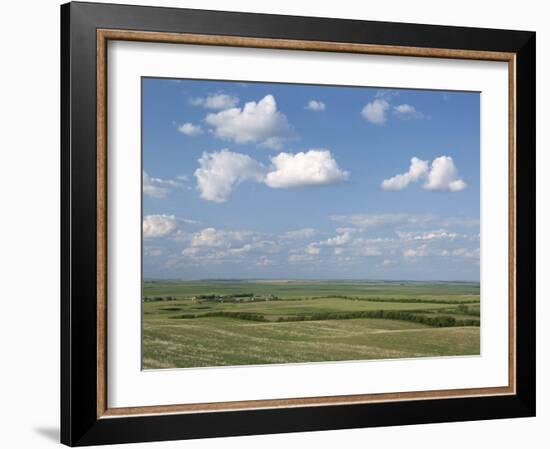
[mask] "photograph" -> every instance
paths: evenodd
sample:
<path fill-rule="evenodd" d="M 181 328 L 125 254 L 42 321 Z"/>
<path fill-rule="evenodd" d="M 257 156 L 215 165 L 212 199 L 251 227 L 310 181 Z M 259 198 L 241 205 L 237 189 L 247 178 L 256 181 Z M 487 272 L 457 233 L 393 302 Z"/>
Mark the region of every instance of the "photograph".
<path fill-rule="evenodd" d="M 141 77 L 142 224 L 142 370 L 469 356 L 480 356 L 480 92 L 431 90 L 385 86 L 351 86 L 258 82 L 247 80 L 218 80 Z"/>

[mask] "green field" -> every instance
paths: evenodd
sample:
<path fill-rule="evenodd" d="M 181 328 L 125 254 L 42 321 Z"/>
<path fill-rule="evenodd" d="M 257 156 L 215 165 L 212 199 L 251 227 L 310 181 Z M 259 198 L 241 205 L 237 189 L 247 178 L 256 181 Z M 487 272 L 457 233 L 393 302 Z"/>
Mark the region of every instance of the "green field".
<path fill-rule="evenodd" d="M 463 355 L 480 354 L 480 320 L 479 283 L 447 282 L 300 281 L 282 280 L 209 281 L 145 281 L 143 288 L 143 368 L 147 369 L 354 360 Z"/>

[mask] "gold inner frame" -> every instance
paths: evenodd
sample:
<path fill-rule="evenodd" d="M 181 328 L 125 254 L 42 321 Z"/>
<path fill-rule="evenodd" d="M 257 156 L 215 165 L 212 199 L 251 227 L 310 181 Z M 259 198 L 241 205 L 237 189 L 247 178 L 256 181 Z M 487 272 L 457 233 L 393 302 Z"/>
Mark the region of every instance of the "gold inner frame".
<path fill-rule="evenodd" d="M 516 256 L 515 252 L 516 232 L 516 142 L 515 138 L 516 120 L 515 100 L 516 94 L 516 53 L 379 45 L 244 37 L 135 31 L 110 29 L 97 29 L 97 215 L 97 418 L 104 418 L 135 415 L 208 412 L 233 410 L 335 405 L 411 400 L 483 396 L 512 395 L 516 393 Z M 203 403 L 112 408 L 108 408 L 107 393 L 107 198 L 107 44 L 111 40 L 257 48 L 353 53 L 384 55 L 497 61 L 508 62 L 509 83 L 509 193 L 509 236 L 508 240 L 509 256 L 509 329 L 508 386 L 497 387 L 351 395 Z"/>

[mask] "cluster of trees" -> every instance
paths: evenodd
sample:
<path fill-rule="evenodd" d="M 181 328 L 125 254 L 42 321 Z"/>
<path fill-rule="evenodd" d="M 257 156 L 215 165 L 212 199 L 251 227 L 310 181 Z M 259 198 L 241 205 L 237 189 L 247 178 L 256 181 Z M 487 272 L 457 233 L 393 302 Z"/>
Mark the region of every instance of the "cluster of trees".
<path fill-rule="evenodd" d="M 278 317 L 277 322 L 317 321 L 324 320 L 337 320 L 363 318 L 380 319 L 403 320 L 427 325 L 433 327 L 477 326 L 481 325 L 479 320 L 471 319 L 461 320 L 451 316 L 441 315 L 431 316 L 423 311 L 410 312 L 406 311 L 377 310 L 379 311 L 329 312 L 322 312 L 309 315 L 301 315 Z M 204 317 L 225 317 L 260 322 L 269 322 L 265 315 L 247 312 L 238 312 L 220 311 L 201 314 L 185 314 L 179 315 L 173 318 L 186 319 L 190 319 Z"/>
<path fill-rule="evenodd" d="M 198 295 L 194 298 L 199 299 L 217 299 L 232 298 L 232 297 L 236 298 L 240 298 L 255 297 L 254 293 L 237 293 L 229 295 L 215 294 L 204 294 Z"/>
<path fill-rule="evenodd" d="M 479 303 L 479 299 L 463 300 L 457 300 L 435 299 L 411 298 L 399 298 L 377 297 L 361 297 L 338 295 L 330 295 L 326 296 L 321 296 L 309 298 L 307 299 L 321 299 L 334 298 L 360 301 L 375 302 L 404 303 L 418 303 L 441 304 L 475 304 Z"/>
<path fill-rule="evenodd" d="M 184 314 L 176 316 L 173 318 L 184 319 L 189 319 L 207 317 L 224 317 L 233 318 L 251 321 L 262 322 L 266 322 L 270 321 L 264 316 L 265 315 L 246 312 L 228 312 L 221 311 L 217 312 L 211 312 L 203 314 Z"/>
<path fill-rule="evenodd" d="M 235 301 L 256 302 L 265 301 L 278 300 L 279 298 L 273 295 L 263 296 L 257 296 L 253 293 L 237 293 L 230 295 L 209 294 L 197 295 L 194 299 L 206 301 L 210 301 L 214 300 L 222 302 L 226 301 L 227 302 Z"/>
<path fill-rule="evenodd" d="M 170 301 L 174 301 L 178 298 L 176 298 L 172 296 L 160 297 L 161 296 L 150 297 L 146 296 L 143 298 L 143 302 L 151 302 Z"/>
<path fill-rule="evenodd" d="M 222 295 L 210 294 L 201 294 L 203 295 L 198 295 L 194 298 L 199 299 L 203 299 L 207 300 L 212 299 L 216 299 L 223 298 L 223 296 Z"/>
<path fill-rule="evenodd" d="M 380 310 L 376 311 L 364 311 L 342 312 L 325 312 L 308 315 L 297 316 L 279 317 L 277 322 L 307 321 L 362 318 L 380 319 L 403 320 L 428 325 L 434 327 L 474 326 L 480 326 L 479 320 L 470 319 L 464 320 L 459 320 L 451 316 L 442 315 L 430 316 L 426 314 L 422 314 L 423 311 L 410 312 L 402 311 Z"/>

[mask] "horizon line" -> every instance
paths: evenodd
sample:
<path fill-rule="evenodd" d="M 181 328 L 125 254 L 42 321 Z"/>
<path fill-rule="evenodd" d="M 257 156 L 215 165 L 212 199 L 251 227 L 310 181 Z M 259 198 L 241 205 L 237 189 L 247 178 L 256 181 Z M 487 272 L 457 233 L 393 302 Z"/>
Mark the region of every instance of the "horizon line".
<path fill-rule="evenodd" d="M 319 281 L 323 282 L 340 281 L 354 281 L 377 282 L 445 282 L 449 283 L 453 282 L 460 283 L 480 283 L 480 280 L 476 280 L 458 279 L 454 280 L 434 279 L 386 279 L 364 278 L 294 278 L 229 278 L 195 278 L 191 279 L 173 278 L 159 278 L 151 277 L 149 278 L 143 277 L 141 282 L 156 281 L 169 281 L 192 282 L 217 281 L 219 282 L 238 281 Z"/>

